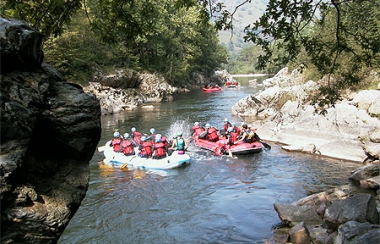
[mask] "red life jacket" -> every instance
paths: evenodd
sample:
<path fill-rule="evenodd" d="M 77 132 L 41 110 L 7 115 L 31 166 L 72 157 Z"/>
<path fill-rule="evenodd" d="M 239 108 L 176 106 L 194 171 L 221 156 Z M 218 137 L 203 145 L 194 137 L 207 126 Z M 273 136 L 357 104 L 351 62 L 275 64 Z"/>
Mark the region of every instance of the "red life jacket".
<path fill-rule="evenodd" d="M 229 140 L 230 144 L 232 144 L 238 140 L 238 135 L 240 134 L 236 132 L 232 132 L 230 133 L 229 134 Z"/>
<path fill-rule="evenodd" d="M 233 127 L 235 132 L 239 135 L 240 135 L 241 131 L 239 127 L 235 126 Z"/>
<path fill-rule="evenodd" d="M 133 131 L 133 136 L 132 137 L 134 141 L 138 144 L 141 144 L 141 136 L 142 136 L 140 132 L 135 131 L 134 133 Z"/>
<path fill-rule="evenodd" d="M 166 156 L 165 144 L 162 142 L 157 142 L 156 144 L 155 142 L 154 149 L 154 155 L 155 157 L 159 157 Z"/>
<path fill-rule="evenodd" d="M 113 149 L 115 152 L 119 152 L 121 147 L 121 145 L 120 145 L 122 141 L 122 139 L 120 138 L 114 138 L 111 143 L 113 147 Z"/>
<path fill-rule="evenodd" d="M 138 153 L 142 156 L 151 156 L 152 154 L 152 146 L 153 146 L 152 142 L 148 141 L 149 142 L 142 142 L 141 147 L 140 153 Z"/>
<path fill-rule="evenodd" d="M 215 128 L 212 127 L 208 129 L 207 132 L 207 139 L 210 141 L 216 141 L 220 138 L 219 137 Z"/>
<path fill-rule="evenodd" d="M 133 143 L 129 140 L 125 140 L 121 142 L 122 150 L 122 152 L 126 155 L 130 155 L 134 154 L 134 147 Z"/>
<path fill-rule="evenodd" d="M 196 136 L 202 133 L 204 130 L 201 126 L 197 125 L 198 126 L 193 126 L 192 128 L 194 132 L 194 136 L 195 134 Z"/>
<path fill-rule="evenodd" d="M 215 155 L 220 156 L 224 155 L 226 151 L 227 147 L 227 145 L 221 142 L 219 142 L 218 145 L 219 146 L 215 148 L 214 153 Z"/>
<path fill-rule="evenodd" d="M 164 143 L 165 148 L 171 147 L 170 146 L 169 142 L 168 142 L 166 137 L 164 136 L 161 137 L 161 142 Z"/>
<path fill-rule="evenodd" d="M 229 126 L 230 127 L 233 125 L 229 122 L 225 122 L 223 129 L 223 130 L 227 132 Z"/>

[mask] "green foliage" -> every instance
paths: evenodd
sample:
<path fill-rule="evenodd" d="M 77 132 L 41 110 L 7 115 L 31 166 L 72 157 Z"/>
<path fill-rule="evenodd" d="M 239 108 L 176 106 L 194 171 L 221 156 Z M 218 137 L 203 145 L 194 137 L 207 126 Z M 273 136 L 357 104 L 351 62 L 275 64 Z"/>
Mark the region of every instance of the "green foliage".
<path fill-rule="evenodd" d="M 45 38 L 44 50 L 45 54 L 45 61 L 55 66 L 69 80 L 73 82 L 78 81 L 83 84 L 90 79 L 93 72 L 98 69 L 127 68 L 162 73 L 171 83 L 180 85 L 188 78 L 192 72 L 202 72 L 208 75 L 227 61 L 227 50 L 219 45 L 216 29 L 209 21 L 208 2 L 193 0 L 86 0 L 50 0 L 46 1 L 34 0 L 23 1 L 19 0 L 5 0 L 0 3 L 2 17 L 11 17 L 27 21 L 44 34 Z"/>
<path fill-rule="evenodd" d="M 81 6 L 82 0 L 56 0 L 44 1 L 30 0 L 26 1 L 22 0 L 3 0 L 0 4 L 0 13 L 2 17 L 9 18 L 14 18 L 26 21 L 41 32 L 46 39 L 52 36 L 59 36 L 63 31 L 63 26 L 70 21 L 71 18 Z"/>
<path fill-rule="evenodd" d="M 169 81 L 180 83 L 184 80 L 189 78 L 191 72 L 196 71 L 210 72 L 226 60 L 227 53 L 219 47 L 216 31 L 210 23 L 204 21 L 204 10 L 202 6 L 194 1 L 185 1 L 180 4 L 176 1 L 172 0 L 156 1 L 145 0 L 136 2 L 132 1 L 125 1 L 121 2 L 109 0 L 94 1 L 94 9 L 91 13 L 93 20 L 93 25 L 104 41 L 110 43 L 119 43 L 123 45 L 126 50 L 130 50 L 131 54 L 136 57 L 141 68 L 142 69 L 163 74 Z M 212 61 L 202 61 L 207 59 Z M 221 53 L 215 53 L 216 50 Z"/>
<path fill-rule="evenodd" d="M 260 56 L 258 66 L 263 67 L 269 64 L 279 64 L 284 66 L 301 59 L 300 54 L 306 55 L 304 64 L 313 68 L 318 71 L 320 77 L 334 74 L 335 79 L 330 79 L 325 86 L 320 89 L 319 99 L 315 102 L 322 107 L 329 104 L 333 104 L 340 99 L 339 92 L 343 89 L 359 83 L 364 78 L 360 71 L 366 67 L 376 70 L 380 70 L 380 3 L 376 0 L 356 1 L 352 0 L 344 1 L 314 1 L 270 0 L 265 13 L 259 20 L 246 28 L 247 33 L 245 40 L 250 41 L 262 47 L 264 54 Z"/>

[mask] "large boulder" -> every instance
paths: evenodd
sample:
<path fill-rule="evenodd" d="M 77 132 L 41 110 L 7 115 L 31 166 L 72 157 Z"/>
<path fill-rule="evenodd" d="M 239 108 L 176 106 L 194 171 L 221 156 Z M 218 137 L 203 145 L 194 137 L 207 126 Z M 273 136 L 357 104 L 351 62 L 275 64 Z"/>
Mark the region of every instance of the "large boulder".
<path fill-rule="evenodd" d="M 1 174 L 1 243 L 56 243 L 69 221 L 77 210 L 87 191 L 89 179 L 89 169 L 88 165 L 93 155 L 99 140 L 101 131 L 99 101 L 93 96 L 87 94 L 78 86 L 66 82 L 55 69 L 41 62 L 42 53 L 40 36 L 37 31 L 24 23 L 16 20 L 0 19 L 1 53 L 2 63 L 0 92 L 1 134 L 0 158 Z M 18 36 L 16 39 L 12 30 L 16 30 Z"/>

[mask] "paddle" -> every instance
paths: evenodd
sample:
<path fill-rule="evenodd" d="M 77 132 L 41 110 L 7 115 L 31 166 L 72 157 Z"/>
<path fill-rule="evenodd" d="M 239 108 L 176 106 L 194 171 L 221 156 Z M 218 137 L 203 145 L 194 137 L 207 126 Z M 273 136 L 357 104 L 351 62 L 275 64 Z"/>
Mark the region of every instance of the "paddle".
<path fill-rule="evenodd" d="M 137 156 L 135 154 L 129 161 L 123 164 L 120 168 L 121 169 L 125 168 L 128 164 L 129 163 L 133 160 L 131 159 L 133 159 Z"/>
<path fill-rule="evenodd" d="M 99 148 L 98 146 L 98 151 L 101 152 L 105 151 L 106 147 L 107 146 L 100 146 Z"/>
<path fill-rule="evenodd" d="M 257 134 L 256 132 L 254 136 L 256 140 L 260 142 L 263 146 L 269 150 L 271 149 L 271 146 L 268 144 L 262 141 L 258 135 Z"/>

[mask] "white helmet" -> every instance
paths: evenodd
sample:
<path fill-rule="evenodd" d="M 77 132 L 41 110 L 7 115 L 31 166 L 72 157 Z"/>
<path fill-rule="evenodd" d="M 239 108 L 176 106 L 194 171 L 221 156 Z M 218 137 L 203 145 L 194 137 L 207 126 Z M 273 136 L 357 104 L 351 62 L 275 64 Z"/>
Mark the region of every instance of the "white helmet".
<path fill-rule="evenodd" d="M 131 136 L 127 133 L 125 133 L 124 136 L 124 138 L 129 138 Z"/>
<path fill-rule="evenodd" d="M 136 128 L 134 127 L 132 127 L 131 130 L 132 132 L 136 132 Z"/>
<path fill-rule="evenodd" d="M 120 133 L 118 132 L 114 132 L 113 136 L 115 137 L 113 138 L 117 138 L 120 137 Z"/>
<path fill-rule="evenodd" d="M 205 126 L 205 128 L 210 128 L 211 126 L 208 122 Z"/>
<path fill-rule="evenodd" d="M 155 137 L 155 142 L 160 142 L 162 137 L 161 134 L 157 134 Z"/>
<path fill-rule="evenodd" d="M 199 122 L 195 122 L 194 125 L 194 126 L 198 126 L 199 124 Z"/>
<path fill-rule="evenodd" d="M 151 128 L 150 131 L 151 134 L 154 134 L 155 133 L 155 129 L 153 128 Z"/>

